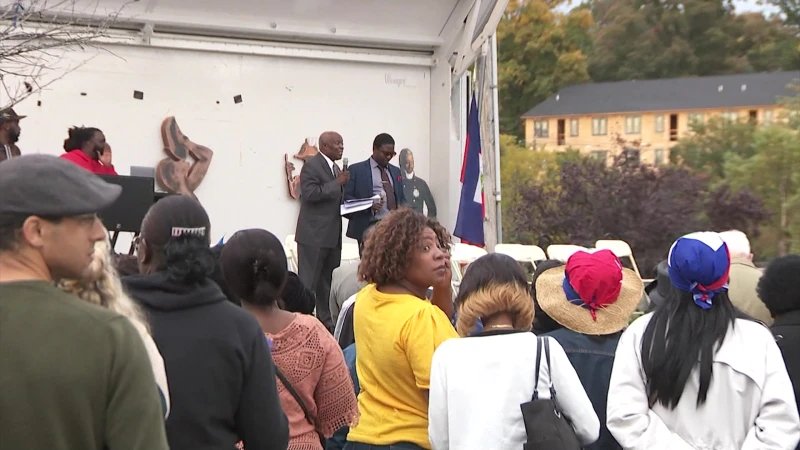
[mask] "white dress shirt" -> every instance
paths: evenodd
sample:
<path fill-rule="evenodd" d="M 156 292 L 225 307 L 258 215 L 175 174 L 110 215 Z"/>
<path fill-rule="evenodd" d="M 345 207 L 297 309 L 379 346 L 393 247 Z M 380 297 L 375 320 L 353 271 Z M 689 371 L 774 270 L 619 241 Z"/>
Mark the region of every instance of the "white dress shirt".
<path fill-rule="evenodd" d="M 335 177 L 335 173 L 333 167 L 335 163 L 328 157 L 323 153 L 321 152 L 318 154 L 322 155 L 322 156 L 326 162 L 331 172 Z"/>
<path fill-rule="evenodd" d="M 758 323 L 738 318 L 728 332 L 713 361 L 713 373 L 705 404 L 697 408 L 696 403 L 699 386 L 699 370 L 697 365 L 690 375 L 676 409 L 669 409 L 658 403 L 650 407 L 646 393 L 644 373 L 641 363 L 641 340 L 652 314 L 647 314 L 634 322 L 623 334 L 618 345 L 608 393 L 607 420 L 608 429 L 624 449 L 651 450 L 794 450 L 800 438 L 800 422 L 791 381 L 788 376 L 782 356 L 769 329 Z"/>
<path fill-rule="evenodd" d="M 533 399 L 537 353 L 537 337 L 528 331 L 513 333 L 452 339 L 441 344 L 434 353 L 432 364 L 429 403 L 429 437 L 433 450 L 487 450 L 522 449 L 527 439 L 520 405 Z M 549 338 L 552 367 L 549 371 L 543 354 L 540 368 L 539 395 L 541 399 L 549 398 L 549 375 L 552 371 L 552 382 L 556 390 L 558 403 L 564 414 L 570 421 L 580 442 L 585 445 L 596 441 L 599 436 L 599 421 L 578 377 L 564 351 L 555 339 Z"/>

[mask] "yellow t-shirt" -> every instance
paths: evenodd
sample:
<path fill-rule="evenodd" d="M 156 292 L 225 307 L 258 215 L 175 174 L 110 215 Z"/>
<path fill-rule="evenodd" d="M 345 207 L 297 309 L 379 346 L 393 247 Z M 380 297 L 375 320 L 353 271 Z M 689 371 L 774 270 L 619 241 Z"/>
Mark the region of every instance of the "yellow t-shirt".
<path fill-rule="evenodd" d="M 427 449 L 431 448 L 428 437 L 428 390 L 430 386 L 430 372 L 433 353 L 442 342 L 458 336 L 444 312 L 429 302 L 410 295 L 380 293 L 374 285 L 369 285 L 360 291 L 354 305 L 354 331 L 356 343 L 356 367 L 361 390 L 357 400 L 361 416 L 358 426 L 352 427 L 348 435 L 348 441 L 377 445 L 388 445 L 401 442 L 414 443 Z"/>

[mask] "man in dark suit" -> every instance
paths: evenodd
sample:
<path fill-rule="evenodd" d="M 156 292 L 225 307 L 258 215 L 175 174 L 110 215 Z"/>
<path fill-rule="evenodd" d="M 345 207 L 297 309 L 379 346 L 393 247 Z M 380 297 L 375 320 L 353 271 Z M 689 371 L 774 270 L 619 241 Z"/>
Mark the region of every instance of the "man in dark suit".
<path fill-rule="evenodd" d="M 324 132 L 319 139 L 320 153 L 306 160 L 300 174 L 300 196 L 301 206 L 298 218 L 295 239 L 298 245 L 298 275 L 302 283 L 316 295 L 316 313 L 318 318 L 331 332 L 334 326 L 329 309 L 329 297 L 333 270 L 340 265 L 342 244 L 342 223 L 340 209 L 343 196 L 343 187 L 350 178 L 350 173 L 334 163 L 342 158 L 344 146 L 342 137 L 336 132 Z"/>
<path fill-rule="evenodd" d="M 373 142 L 373 153 L 369 159 L 352 165 L 350 169 L 351 178 L 345 187 L 344 196 L 345 200 L 369 198 L 376 194 L 381 195 L 382 200 L 369 209 L 348 215 L 349 221 L 346 236 L 358 240 L 360 252 L 362 247 L 362 237 L 365 230 L 385 217 L 388 213 L 406 202 L 400 169 L 388 162 L 395 156 L 395 141 L 389 134 L 383 133 L 376 136 Z"/>
<path fill-rule="evenodd" d="M 19 121 L 27 116 L 19 116 L 12 108 L 0 110 L 0 162 L 13 158 L 21 155 L 20 149 L 16 144 L 20 136 L 21 130 L 19 125 Z"/>

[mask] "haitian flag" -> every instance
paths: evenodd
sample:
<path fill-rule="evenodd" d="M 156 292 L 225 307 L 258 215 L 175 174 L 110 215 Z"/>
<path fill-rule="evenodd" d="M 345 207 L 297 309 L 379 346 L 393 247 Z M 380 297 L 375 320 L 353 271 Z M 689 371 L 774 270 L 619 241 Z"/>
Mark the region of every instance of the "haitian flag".
<path fill-rule="evenodd" d="M 454 235 L 460 238 L 461 242 L 480 247 L 485 247 L 483 220 L 485 216 L 483 188 L 482 182 L 481 141 L 479 115 L 475 94 L 473 91 L 468 119 L 465 150 L 461 175 L 462 186 L 458 212 Z"/>

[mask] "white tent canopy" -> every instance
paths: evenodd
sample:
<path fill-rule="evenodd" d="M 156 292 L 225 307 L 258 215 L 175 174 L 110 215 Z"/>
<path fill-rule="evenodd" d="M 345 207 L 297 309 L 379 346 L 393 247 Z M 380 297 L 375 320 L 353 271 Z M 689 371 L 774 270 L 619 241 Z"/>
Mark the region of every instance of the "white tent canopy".
<path fill-rule="evenodd" d="M 102 38 L 115 58 L 102 54 L 37 97 L 42 107 L 31 101 L 19 105 L 23 114 L 33 115 L 25 122 L 48 132 L 24 143 L 26 151 L 56 151 L 62 128 L 60 108 L 68 108 L 71 93 L 88 91 L 118 95 L 135 84 L 136 89 L 154 92 L 150 100 L 114 110 L 118 120 L 93 115 L 99 106 L 81 112 L 82 120 L 106 123 L 116 142 L 125 142 L 127 128 L 136 127 L 148 134 L 141 139 L 148 152 L 119 152 L 120 162 L 147 167 L 157 162 L 159 145 L 152 123 L 164 114 L 156 102 L 163 102 L 172 114 L 179 114 L 188 130 L 202 129 L 203 117 L 192 123 L 193 111 L 180 111 L 186 105 L 208 101 L 210 95 L 232 94 L 230 85 L 249 83 L 249 99 L 242 108 L 227 113 L 226 119 L 242 127 L 238 144 L 216 143 L 218 149 L 225 148 L 233 156 L 219 157 L 215 167 L 243 160 L 250 148 L 260 148 L 262 140 L 254 118 L 262 116 L 255 100 L 277 101 L 279 93 L 252 80 L 294 77 L 307 89 L 299 94 L 306 103 L 282 104 L 290 131 L 270 136 L 279 142 L 255 158 L 270 165 L 292 144 L 287 141 L 333 125 L 320 124 L 327 118 L 347 133 L 349 141 L 355 143 L 354 157 L 367 148 L 365 135 L 378 129 L 365 120 L 331 119 L 357 104 L 358 111 L 346 111 L 348 117 L 364 114 L 381 117 L 401 117 L 388 127 L 403 135 L 415 150 L 418 165 L 436 199 L 439 220 L 450 230 L 454 229 L 460 194 L 460 178 L 468 106 L 465 74 L 498 24 L 509 0 L 71 0 L 53 3 L 69 9 L 59 12 L 50 7 L 44 15 L 28 18 L 28 27 L 36 20 L 51 22 L 78 17 L 99 22 L 114 15 L 107 38 Z M 295 205 L 277 188 L 257 181 L 249 190 L 272 193 L 280 205 L 282 221 L 273 228 L 284 235 L 293 227 Z M 201 72 L 178 83 L 165 75 L 185 73 L 168 51 L 179 49 L 193 69 Z M 385 95 L 378 85 L 392 83 L 395 76 L 417 84 Z M 206 199 L 223 194 L 210 186 L 221 169 L 215 169 L 197 195 Z M 331 105 L 316 105 L 311 116 L 308 109 L 325 93 L 314 94 L 321 85 L 328 86 Z M 228 106 L 211 105 L 210 117 L 219 117 Z M 358 71 L 370 77 L 370 89 L 360 87 Z M 304 60 L 317 60 L 321 64 L 309 64 L 310 71 L 304 72 L 297 65 Z M 212 53 L 206 66 L 193 55 Z M 220 134 L 207 133 L 202 136 L 211 145 Z M 80 101 L 87 104 L 101 97 L 91 93 Z M 155 69 L 166 76 L 160 83 L 150 72 Z M 386 105 L 368 106 L 382 95 Z M 325 82 L 314 84 L 314 77 L 327 78 Z M 323 70 L 346 67 L 333 74 Z M 213 211 L 216 200 L 208 200 Z M 116 123 L 131 123 L 126 128 Z"/>

